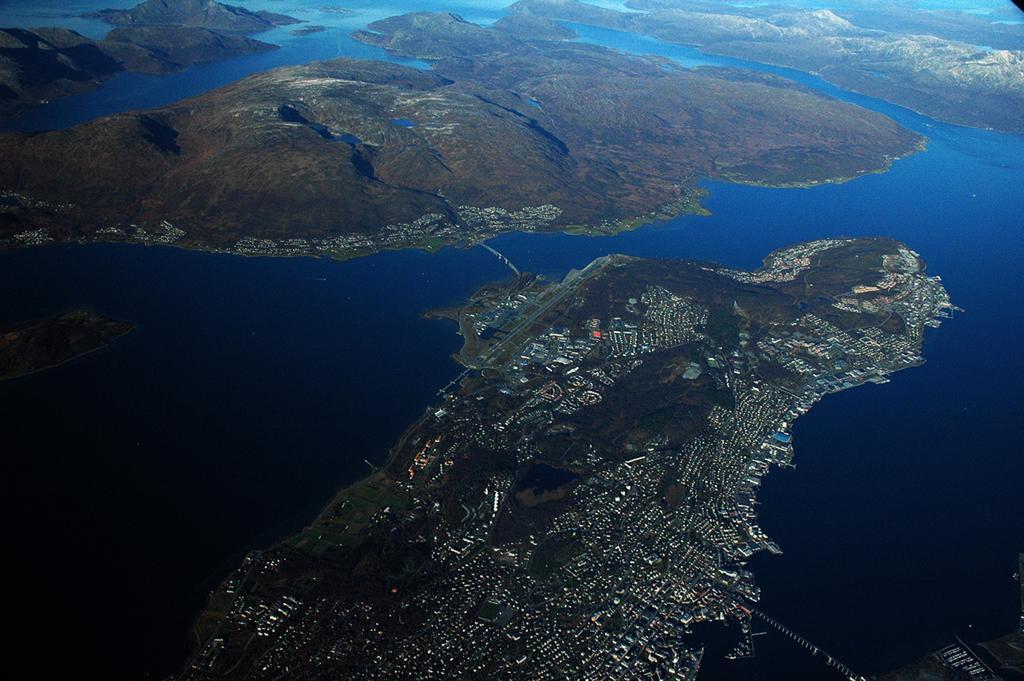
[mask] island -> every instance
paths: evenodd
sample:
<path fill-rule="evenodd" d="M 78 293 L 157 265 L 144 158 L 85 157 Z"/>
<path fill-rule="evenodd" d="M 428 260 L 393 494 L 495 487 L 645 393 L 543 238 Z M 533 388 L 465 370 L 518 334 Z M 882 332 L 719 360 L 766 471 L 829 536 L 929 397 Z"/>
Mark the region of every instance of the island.
<path fill-rule="evenodd" d="M 59 366 L 107 346 L 133 329 L 132 324 L 116 320 L 91 310 L 81 309 L 59 315 L 0 327 L 0 380 L 12 379 Z"/>
<path fill-rule="evenodd" d="M 248 34 L 270 30 L 276 27 L 302 23 L 298 19 L 282 14 L 261 10 L 255 12 L 248 9 L 211 0 L 146 0 L 131 9 L 108 9 L 87 15 L 117 26 L 195 26 L 214 30 L 235 32 Z"/>
<path fill-rule="evenodd" d="M 927 274 L 921 257 L 905 245 L 887 238 L 835 238 L 802 243 L 771 253 L 758 270 L 746 271 L 709 263 L 608 255 L 556 282 L 526 273 L 483 287 L 465 305 L 435 313 L 456 320 L 465 343 L 457 358 L 466 369 L 399 439 L 388 456 L 368 477 L 340 491 L 308 528 L 265 551 L 253 551 L 213 592 L 195 627 L 198 649 L 179 678 L 192 680 L 298 678 L 312 679 L 489 678 L 696 678 L 703 656 L 700 627 L 728 620 L 736 639 L 732 657 L 752 656 L 751 619 L 786 629 L 758 606 L 760 592 L 747 560 L 759 552 L 783 550 L 758 526 L 756 499 L 762 479 L 773 467 L 793 465 L 792 423 L 830 393 L 886 382 L 891 373 L 919 365 L 924 332 L 955 310 L 939 278 Z M 862 676 L 808 641 L 820 660 L 854 679 Z"/>
<path fill-rule="evenodd" d="M 326 31 L 326 27 L 321 25 L 308 25 L 290 30 L 289 33 L 296 36 L 302 36 L 309 35 Z"/>
<path fill-rule="evenodd" d="M 276 45 L 252 39 L 244 35 L 299 21 L 282 15 L 257 13 L 207 0 L 191 0 L 170 5 L 160 0 L 149 0 L 130 10 L 102 11 L 99 16 L 119 27 L 109 32 L 103 40 L 92 40 L 68 29 L 50 28 L 23 29 L 13 28 L 0 29 L 0 120 L 18 115 L 34 106 L 101 87 L 103 82 L 123 71 L 158 74 L 177 71 L 192 65 L 277 49 Z"/>
<path fill-rule="evenodd" d="M 318 255 L 347 258 L 391 248 L 474 244 L 501 232 L 564 230 L 607 234 L 700 209 L 700 178 L 773 186 L 802 186 L 847 180 L 887 169 L 894 160 L 922 149 L 925 140 L 883 115 L 823 95 L 778 76 L 732 69 L 685 69 L 663 58 L 639 56 L 556 38 L 567 34 L 554 28 L 541 32 L 537 21 L 512 20 L 487 29 L 453 15 L 417 13 L 378 21 L 355 37 L 397 53 L 431 61 L 433 69 L 421 70 L 390 63 L 344 59 L 273 69 L 168 107 L 101 118 L 64 131 L 0 135 L 0 195 L 8 200 L 0 216 L 0 248 L 70 240 L 110 240 L 160 243 L 254 255 Z M 539 31 L 545 39 L 522 37 Z"/>
<path fill-rule="evenodd" d="M 817 75 L 841 87 L 889 101 L 946 122 L 1015 133 L 1024 132 L 1024 43 L 1018 26 L 967 12 L 939 12 L 882 3 L 869 8 L 846 10 L 811 9 L 776 3 L 748 5 L 711 0 L 697 3 L 686 0 L 626 0 L 627 12 L 574 0 L 520 0 L 509 8 L 514 13 L 591 25 L 645 35 L 668 42 L 699 47 L 703 52 L 793 68 Z M 1016 49 L 995 49 L 977 45 L 996 42 Z"/>

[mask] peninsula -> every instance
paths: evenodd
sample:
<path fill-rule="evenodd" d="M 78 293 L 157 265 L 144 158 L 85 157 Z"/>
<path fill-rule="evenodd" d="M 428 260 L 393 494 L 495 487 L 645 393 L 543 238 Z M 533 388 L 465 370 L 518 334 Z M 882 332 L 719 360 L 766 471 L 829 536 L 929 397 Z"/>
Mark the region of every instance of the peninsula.
<path fill-rule="evenodd" d="M 464 307 L 443 313 L 457 320 L 464 339 L 462 379 L 403 434 L 380 469 L 339 493 L 305 531 L 263 552 L 254 551 L 214 592 L 195 629 L 201 644 L 181 679 L 351 678 L 696 678 L 703 654 L 698 624 L 729 620 L 736 635 L 735 658 L 753 654 L 750 623 L 754 616 L 781 627 L 757 606 L 760 594 L 747 560 L 760 551 L 782 551 L 758 525 L 756 499 L 761 480 L 773 467 L 792 465 L 792 423 L 826 394 L 886 381 L 890 373 L 920 364 L 924 327 L 936 326 L 953 308 L 939 278 L 927 275 L 921 258 L 902 243 L 880 238 L 815 240 L 773 252 L 755 272 L 704 263 L 608 255 L 554 283 L 529 274 L 482 288 Z M 851 677 L 860 676 L 817 647 L 821 661 Z"/>
<path fill-rule="evenodd" d="M 0 196 L 6 197 L 0 219 L 0 248 L 65 240 L 114 240 L 161 243 L 247 254 L 351 257 L 388 248 L 474 243 L 506 231 L 567 230 L 607 233 L 698 209 L 700 177 L 781 187 L 840 181 L 885 170 L 893 160 L 921 149 L 924 139 L 880 114 L 839 101 L 777 76 L 730 69 L 684 69 L 665 59 L 642 57 L 560 39 L 570 34 L 535 20 L 511 20 L 487 29 L 448 14 L 411 14 L 376 22 L 355 37 L 397 53 L 431 61 L 433 69 L 425 71 L 393 64 L 342 59 L 272 70 L 168 107 L 102 118 L 62 132 L 0 135 Z"/>

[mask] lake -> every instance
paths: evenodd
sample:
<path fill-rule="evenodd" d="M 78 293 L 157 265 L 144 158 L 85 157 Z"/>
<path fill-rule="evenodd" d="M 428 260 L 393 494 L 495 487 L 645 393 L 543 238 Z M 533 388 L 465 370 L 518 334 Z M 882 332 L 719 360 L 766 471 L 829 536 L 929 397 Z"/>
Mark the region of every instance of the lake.
<path fill-rule="evenodd" d="M 109 678 L 161 678 L 177 667 L 189 644 L 185 632 L 209 588 L 245 553 L 304 525 L 336 490 L 385 458 L 388 447 L 460 369 L 449 357 L 460 345 L 454 324 L 422 319 L 422 311 L 464 299 L 481 284 L 508 275 L 502 264 L 481 248 L 389 252 L 345 263 L 311 259 L 253 259 L 159 247 L 95 244 L 51 246 L 0 254 L 0 320 L 7 322 L 87 305 L 138 327 L 109 348 L 56 370 L 0 384 L 10 561 L 17 576 L 8 611 L 23 622 L 11 646 L 29 652 L 61 650 L 51 661 L 55 673 L 101 668 Z M 582 39 L 629 51 L 661 53 L 686 65 L 746 66 L 783 74 L 829 94 L 882 112 L 930 138 L 928 151 L 897 162 L 888 173 L 809 189 L 768 189 L 707 182 L 709 217 L 688 216 L 613 237 L 512 234 L 490 242 L 520 268 L 555 277 L 609 252 L 709 260 L 752 268 L 771 250 L 797 241 L 839 235 L 887 235 L 903 240 L 922 255 L 965 312 L 926 335 L 924 366 L 896 374 L 888 385 L 863 387 L 827 398 L 794 426 L 795 470 L 773 471 L 763 484 L 759 510 L 764 526 L 786 553 L 753 560 L 765 611 L 860 671 L 876 672 L 946 644 L 956 632 L 976 640 L 1004 633 L 1017 619 L 1016 553 L 1024 548 L 1024 460 L 1018 426 L 1024 416 L 1021 308 L 1024 138 L 946 125 L 877 100 L 847 93 L 805 74 L 703 55 L 694 50 L 609 31 L 578 27 Z M 106 113 L 171 102 L 275 65 L 343 55 L 384 59 L 383 52 L 347 39 L 348 32 L 379 16 L 441 3 L 344 3 L 353 14 L 319 14 L 323 0 L 241 4 L 297 14 L 329 30 L 297 38 L 281 28 L 259 37 L 281 43 L 283 49 L 159 77 L 122 74 L 97 91 L 44 106 L 10 124 L 20 129 L 63 127 Z M 727 664 L 710 654 L 703 678 L 791 679 L 825 669 L 801 649 L 770 634 L 759 639 L 757 660 Z M 56 10 L 63 4 L 16 1 L 0 6 L 0 25 L 64 24 L 99 37 L 104 27 Z M 473 21 L 493 21 L 505 2 L 455 8 Z M 84 11 L 132 2 L 76 2 Z"/>

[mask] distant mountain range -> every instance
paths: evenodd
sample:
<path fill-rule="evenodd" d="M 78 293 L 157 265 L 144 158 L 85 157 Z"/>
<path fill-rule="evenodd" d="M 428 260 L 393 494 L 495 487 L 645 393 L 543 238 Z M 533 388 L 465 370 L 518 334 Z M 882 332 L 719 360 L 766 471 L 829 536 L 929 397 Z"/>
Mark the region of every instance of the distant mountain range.
<path fill-rule="evenodd" d="M 97 88 L 105 80 L 119 72 L 165 73 L 181 69 L 190 65 L 275 49 L 273 45 L 249 38 L 242 34 L 264 31 L 279 25 L 298 23 L 297 19 L 267 12 L 255 12 L 207 0 L 149 0 L 130 10 L 105 10 L 95 15 L 118 26 L 102 40 L 92 40 L 68 29 L 50 28 L 24 29 L 16 28 L 0 29 L 0 119 L 16 115 L 37 104 Z"/>
<path fill-rule="evenodd" d="M 948 123 L 1020 133 L 1024 130 L 1024 38 L 1019 30 L 962 13 L 964 26 L 958 26 L 951 14 L 894 8 L 865 13 L 853 12 L 850 17 L 867 25 L 859 25 L 843 16 L 846 11 L 808 10 L 777 5 L 745 6 L 710 1 L 668 0 L 627 0 L 632 12 L 617 11 L 575 0 L 520 0 L 509 8 L 512 13 L 563 21 L 569 21 L 646 35 L 672 43 L 696 46 L 704 52 L 788 67 L 815 74 L 841 87 L 892 102 Z M 1016 49 L 990 49 L 963 40 L 989 40 Z"/>

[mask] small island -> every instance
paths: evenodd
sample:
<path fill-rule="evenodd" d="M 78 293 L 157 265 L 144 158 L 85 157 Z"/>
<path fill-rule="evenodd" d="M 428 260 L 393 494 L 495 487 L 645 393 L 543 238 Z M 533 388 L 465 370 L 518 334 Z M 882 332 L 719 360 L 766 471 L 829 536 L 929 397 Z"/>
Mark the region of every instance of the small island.
<path fill-rule="evenodd" d="M 0 380 L 12 379 L 59 366 L 107 346 L 116 339 L 130 332 L 134 328 L 130 323 L 116 320 L 91 310 L 81 309 L 64 314 L 0 327 Z"/>
<path fill-rule="evenodd" d="M 309 35 L 326 31 L 326 27 L 321 25 L 306 25 L 289 31 L 290 34 L 296 36 L 302 36 Z"/>

